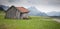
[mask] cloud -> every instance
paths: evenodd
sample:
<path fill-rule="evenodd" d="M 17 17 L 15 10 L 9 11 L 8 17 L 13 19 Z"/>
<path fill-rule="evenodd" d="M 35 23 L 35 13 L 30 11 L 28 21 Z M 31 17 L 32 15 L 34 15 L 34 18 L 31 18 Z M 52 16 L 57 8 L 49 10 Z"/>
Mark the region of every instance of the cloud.
<path fill-rule="evenodd" d="M 1 4 L 6 5 L 13 5 L 18 6 L 22 6 L 26 7 L 35 6 L 40 10 L 45 12 L 52 11 L 60 11 L 60 0 L 0 0 L 0 6 Z"/>
<path fill-rule="evenodd" d="M 8 0 L 0 0 L 0 4 L 8 4 Z"/>
<path fill-rule="evenodd" d="M 49 0 L 48 3 L 50 5 L 60 5 L 60 0 Z"/>
<path fill-rule="evenodd" d="M 20 2 L 20 0 L 8 0 L 9 3 L 16 3 Z"/>
<path fill-rule="evenodd" d="M 60 5 L 60 0 L 28 0 L 29 3 L 36 5 L 58 5 L 56 6 Z"/>
<path fill-rule="evenodd" d="M 47 4 L 47 0 L 28 0 L 29 3 L 37 5 L 46 4 Z"/>
<path fill-rule="evenodd" d="M 8 0 L 8 2 L 12 3 L 16 1 L 17 0 Z"/>
<path fill-rule="evenodd" d="M 0 4 L 16 4 L 21 5 L 19 4 L 31 5 L 58 5 L 56 6 L 60 5 L 60 0 L 0 0 Z"/>

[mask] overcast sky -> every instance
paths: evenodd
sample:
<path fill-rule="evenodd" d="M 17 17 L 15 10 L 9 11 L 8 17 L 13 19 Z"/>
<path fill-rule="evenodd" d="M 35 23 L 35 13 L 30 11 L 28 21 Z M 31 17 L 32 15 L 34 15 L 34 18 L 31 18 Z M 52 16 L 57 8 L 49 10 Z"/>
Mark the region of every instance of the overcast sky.
<path fill-rule="evenodd" d="M 60 0 L 0 0 L 0 5 L 6 5 L 11 6 L 12 5 L 19 6 L 23 6 L 27 8 L 32 6 L 36 7 L 39 11 L 46 12 L 56 11 L 60 11 Z"/>

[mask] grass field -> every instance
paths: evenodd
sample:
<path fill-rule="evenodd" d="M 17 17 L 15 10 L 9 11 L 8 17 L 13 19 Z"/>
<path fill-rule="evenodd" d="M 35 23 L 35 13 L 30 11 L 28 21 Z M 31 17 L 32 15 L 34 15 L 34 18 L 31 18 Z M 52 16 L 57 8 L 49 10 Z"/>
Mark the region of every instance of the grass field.
<path fill-rule="evenodd" d="M 54 18 L 49 18 L 38 16 L 33 16 L 29 17 L 32 19 L 24 20 L 20 19 L 22 20 L 18 19 L 4 19 L 4 15 L 0 15 L 0 29 L 60 29 L 60 23 L 56 22 L 52 20 Z M 5 13 L 0 13 L 0 14 L 4 14 Z"/>

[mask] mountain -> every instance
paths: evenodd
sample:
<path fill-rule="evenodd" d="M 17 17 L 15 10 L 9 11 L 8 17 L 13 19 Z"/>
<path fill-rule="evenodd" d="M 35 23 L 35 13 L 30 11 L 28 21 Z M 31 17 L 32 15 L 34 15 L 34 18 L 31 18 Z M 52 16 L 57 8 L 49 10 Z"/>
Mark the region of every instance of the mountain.
<path fill-rule="evenodd" d="M 38 13 L 37 16 L 48 16 L 46 13 L 42 12 L 40 13 Z"/>
<path fill-rule="evenodd" d="M 44 13 L 43 13 L 33 6 L 34 7 L 29 7 L 28 10 L 30 11 L 29 14 L 29 15 L 34 16 L 48 16 Z"/>
<path fill-rule="evenodd" d="M 29 12 L 30 10 L 29 15 L 36 15 L 40 12 L 34 7 L 32 7 L 28 8 Z"/>
<path fill-rule="evenodd" d="M 10 6 L 1 5 L 0 4 L 0 8 L 2 8 L 5 12 L 9 7 Z"/>
<path fill-rule="evenodd" d="M 54 12 L 48 12 L 47 15 L 50 16 L 60 16 L 60 12 L 52 11 Z"/>
<path fill-rule="evenodd" d="M 1 6 L 0 9 L 0 11 L 3 11 L 4 10 Z"/>

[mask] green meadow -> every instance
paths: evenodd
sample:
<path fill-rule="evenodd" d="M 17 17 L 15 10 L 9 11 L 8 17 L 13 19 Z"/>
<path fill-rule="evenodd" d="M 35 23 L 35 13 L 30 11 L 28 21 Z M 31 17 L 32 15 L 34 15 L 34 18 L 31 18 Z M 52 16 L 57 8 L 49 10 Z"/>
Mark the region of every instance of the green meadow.
<path fill-rule="evenodd" d="M 0 29 L 60 29 L 60 23 L 56 22 L 57 21 L 52 20 L 53 18 L 44 17 L 40 16 L 32 16 L 28 17 L 31 19 L 6 19 L 4 18 L 5 14 L 4 12 L 0 12 Z"/>

